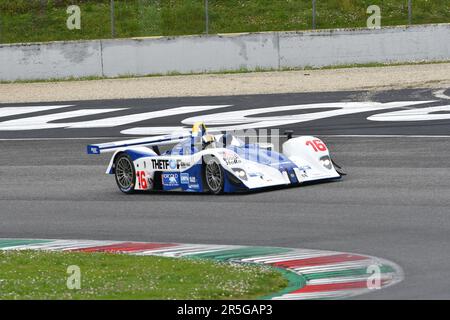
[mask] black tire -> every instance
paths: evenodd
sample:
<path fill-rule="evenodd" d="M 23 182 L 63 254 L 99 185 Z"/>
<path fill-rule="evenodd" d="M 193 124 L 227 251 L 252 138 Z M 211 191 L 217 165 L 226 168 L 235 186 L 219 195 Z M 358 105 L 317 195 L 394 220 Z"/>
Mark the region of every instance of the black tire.
<path fill-rule="evenodd" d="M 203 172 L 204 181 L 210 193 L 215 195 L 223 193 L 224 187 L 225 178 L 224 171 L 221 165 L 217 159 L 213 157 L 203 158 L 204 161 Z"/>
<path fill-rule="evenodd" d="M 337 172 L 342 176 L 346 176 L 347 174 L 345 170 L 332 159 L 331 160 L 333 165 L 336 171 Z"/>
<path fill-rule="evenodd" d="M 115 161 L 115 177 L 117 185 L 120 191 L 127 194 L 131 194 L 135 192 L 134 187 L 135 187 L 136 175 L 133 162 L 131 158 L 127 154 L 123 153 L 118 156 Z"/>

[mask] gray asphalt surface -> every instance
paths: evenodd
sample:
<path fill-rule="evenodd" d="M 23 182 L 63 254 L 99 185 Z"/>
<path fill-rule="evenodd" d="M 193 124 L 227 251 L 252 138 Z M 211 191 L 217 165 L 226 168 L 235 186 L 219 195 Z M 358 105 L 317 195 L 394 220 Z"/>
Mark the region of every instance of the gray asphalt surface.
<path fill-rule="evenodd" d="M 0 169 L 0 237 L 126 240 L 199 243 L 281 246 L 355 252 L 381 257 L 398 263 L 405 270 L 405 280 L 398 285 L 361 297 L 365 299 L 450 299 L 450 281 L 447 275 L 450 268 L 450 177 L 448 157 L 450 150 L 450 138 L 413 138 L 336 137 L 319 135 L 328 145 L 337 161 L 345 166 L 348 176 L 337 182 L 253 194 L 216 196 L 187 194 L 150 194 L 124 195 L 117 190 L 113 176 L 104 175 L 109 155 L 85 156 L 85 144 L 104 140 L 76 140 L 0 141 L 1 158 Z M 440 123 L 442 135 L 450 124 Z M 364 127 L 362 122 L 355 127 Z"/>

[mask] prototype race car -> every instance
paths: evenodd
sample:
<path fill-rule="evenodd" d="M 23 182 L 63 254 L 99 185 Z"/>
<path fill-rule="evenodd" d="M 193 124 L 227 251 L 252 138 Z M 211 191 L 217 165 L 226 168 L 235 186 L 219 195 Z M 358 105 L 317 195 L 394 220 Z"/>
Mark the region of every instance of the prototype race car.
<path fill-rule="evenodd" d="M 245 143 L 235 135 L 229 133 L 214 135 L 210 134 L 202 122 L 193 125 L 192 132 L 100 144 L 87 145 L 87 154 L 98 154 L 106 152 L 114 152 L 106 172 L 115 175 L 117 185 L 123 193 L 132 193 L 138 190 L 205 192 L 216 194 L 254 190 L 279 186 L 296 186 L 306 182 L 339 179 L 345 173 L 332 161 L 327 147 L 320 139 L 310 136 L 292 137 L 292 132 L 288 132 L 288 140 L 282 144 L 282 153 L 274 151 L 272 144 L 262 143 Z M 159 151 L 161 146 L 174 146 L 163 152 Z"/>

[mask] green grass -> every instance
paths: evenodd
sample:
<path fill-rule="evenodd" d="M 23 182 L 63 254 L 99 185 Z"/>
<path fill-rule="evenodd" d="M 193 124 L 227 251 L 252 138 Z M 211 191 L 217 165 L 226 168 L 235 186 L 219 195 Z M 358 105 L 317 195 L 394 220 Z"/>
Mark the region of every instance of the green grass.
<path fill-rule="evenodd" d="M 0 0 L 0 43 L 109 38 L 111 37 L 110 22 L 109 0 Z M 312 0 L 209 0 L 210 33 L 256 32 L 261 31 L 299 30 L 311 29 Z M 132 37 L 170 35 L 203 34 L 205 30 L 204 0 L 115 0 L 116 37 Z M 317 28 L 342 28 L 365 27 L 368 16 L 366 10 L 369 5 L 380 5 L 383 25 L 403 25 L 408 23 L 407 0 L 317 0 Z M 413 24 L 436 23 L 450 23 L 450 0 L 413 0 Z M 81 30 L 70 30 L 66 29 L 66 6 L 76 4 L 81 7 Z"/>
<path fill-rule="evenodd" d="M 208 260 L 163 258 L 146 256 L 134 256 L 118 254 L 28 251 L 0 251 L 0 299 L 233 299 L 253 299 L 279 291 L 287 286 L 288 282 L 277 270 L 261 266 L 213 262 Z M 71 265 L 79 266 L 81 273 L 81 289 L 69 290 L 67 286 L 67 268 Z"/>

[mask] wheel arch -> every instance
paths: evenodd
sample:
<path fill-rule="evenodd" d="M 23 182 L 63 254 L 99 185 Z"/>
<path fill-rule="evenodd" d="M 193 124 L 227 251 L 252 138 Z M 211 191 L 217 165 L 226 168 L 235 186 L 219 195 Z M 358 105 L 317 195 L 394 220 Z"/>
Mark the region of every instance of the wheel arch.
<path fill-rule="evenodd" d="M 106 171 L 106 174 L 115 174 L 115 163 L 118 157 L 124 153 L 130 156 L 133 161 L 133 165 L 135 160 L 141 157 L 150 156 L 157 156 L 156 152 L 149 148 L 145 147 L 135 147 L 137 148 L 128 149 L 124 149 L 126 148 L 116 150 L 111 159 L 109 163 L 108 167 Z"/>

